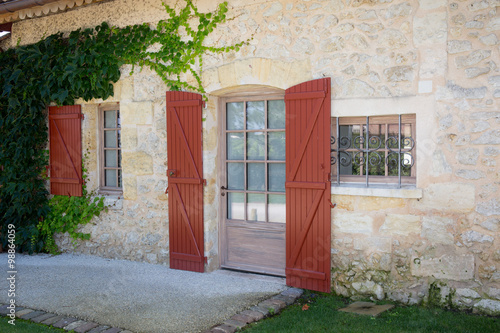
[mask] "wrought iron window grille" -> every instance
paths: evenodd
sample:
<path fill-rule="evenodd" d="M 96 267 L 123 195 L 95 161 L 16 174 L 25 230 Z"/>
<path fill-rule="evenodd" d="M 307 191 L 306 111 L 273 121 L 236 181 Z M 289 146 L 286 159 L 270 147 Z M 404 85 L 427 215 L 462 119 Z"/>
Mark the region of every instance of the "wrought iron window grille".
<path fill-rule="evenodd" d="M 414 156 L 415 140 L 411 137 L 406 137 L 402 135 L 402 127 L 401 114 L 398 117 L 398 131 L 397 136 L 389 136 L 383 140 L 380 135 L 370 135 L 370 117 L 366 117 L 366 127 L 364 132 L 357 136 L 340 136 L 340 129 L 339 118 L 336 118 L 336 135 L 331 137 L 331 165 L 336 167 L 336 185 L 341 186 L 341 167 L 348 167 L 353 165 L 359 167 L 365 175 L 365 188 L 374 185 L 370 183 L 370 175 L 372 178 L 375 176 L 370 174 L 370 167 L 378 167 L 384 163 L 389 168 L 397 168 L 397 188 L 402 188 L 402 177 L 408 177 L 402 172 L 409 173 L 415 162 Z"/>

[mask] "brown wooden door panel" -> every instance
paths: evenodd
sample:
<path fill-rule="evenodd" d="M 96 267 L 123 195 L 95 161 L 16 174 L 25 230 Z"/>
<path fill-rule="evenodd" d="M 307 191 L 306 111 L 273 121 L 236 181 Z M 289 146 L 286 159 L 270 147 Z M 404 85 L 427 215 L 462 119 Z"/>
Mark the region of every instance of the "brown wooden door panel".
<path fill-rule="evenodd" d="M 49 107 L 49 130 L 50 146 L 49 144 L 50 160 L 49 164 L 50 170 L 50 190 L 51 194 L 58 195 L 81 196 L 83 182 L 81 165 L 82 161 L 81 132 L 81 121 L 82 117 L 81 110 L 81 106 L 77 105 L 71 106 Z"/>
<path fill-rule="evenodd" d="M 285 92 L 286 114 L 286 210 L 286 271 L 287 285 L 326 292 L 330 292 L 331 286 L 331 256 L 330 252 L 331 242 L 330 180 L 330 78 L 306 82 L 290 88 Z"/>
<path fill-rule="evenodd" d="M 176 269 L 203 272 L 206 259 L 204 255 L 203 196 L 202 132 L 202 96 L 194 93 L 172 91 L 166 93 L 167 109 L 167 140 L 169 189 L 168 187 L 170 262 L 170 267 Z"/>
<path fill-rule="evenodd" d="M 278 230 L 272 231 L 268 229 L 253 229 L 238 227 L 226 226 L 228 248 L 226 266 L 238 269 L 283 276 L 285 272 L 285 254 L 283 250 L 285 247 L 285 236 L 283 230 Z"/>

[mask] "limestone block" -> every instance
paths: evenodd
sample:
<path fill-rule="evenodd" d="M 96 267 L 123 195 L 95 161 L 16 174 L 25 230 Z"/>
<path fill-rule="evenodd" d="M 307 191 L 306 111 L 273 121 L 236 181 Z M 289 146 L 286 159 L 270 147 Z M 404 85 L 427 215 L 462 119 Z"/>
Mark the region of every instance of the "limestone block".
<path fill-rule="evenodd" d="M 455 222 L 453 219 L 436 216 L 431 217 L 424 217 L 422 221 L 422 231 L 421 236 L 427 239 L 433 244 L 439 244 L 454 245 L 454 235 L 446 229 L 453 227 Z"/>
<path fill-rule="evenodd" d="M 392 253 L 392 238 L 386 237 L 376 237 L 360 238 L 358 237 L 354 239 L 353 244 L 354 249 L 364 251 L 367 253 L 377 252 Z"/>
<path fill-rule="evenodd" d="M 283 10 L 283 5 L 279 2 L 275 2 L 271 4 L 271 5 L 263 14 L 264 17 L 269 17 L 274 15 L 278 13 Z"/>
<path fill-rule="evenodd" d="M 122 126 L 121 133 L 122 133 L 121 138 L 122 149 L 127 150 L 132 150 L 136 149 L 138 140 L 137 135 L 137 128 L 134 126 Z"/>
<path fill-rule="evenodd" d="M 124 176 L 123 179 L 123 195 L 125 200 L 136 200 L 137 198 L 137 178 L 134 176 Z"/>
<path fill-rule="evenodd" d="M 385 294 L 384 293 L 384 289 L 378 284 L 372 281 L 365 281 L 361 282 L 356 282 L 352 283 L 352 287 L 360 294 L 364 294 L 373 295 L 377 297 L 377 299 L 381 300 L 384 299 Z"/>
<path fill-rule="evenodd" d="M 120 108 L 123 126 L 127 125 L 152 124 L 153 122 L 153 106 L 152 102 L 131 102 L 129 103 L 121 103 Z"/>
<path fill-rule="evenodd" d="M 234 63 L 233 63 L 218 67 L 219 81 L 222 87 L 230 87 L 238 85 L 238 82 L 236 78 L 236 75 Z"/>
<path fill-rule="evenodd" d="M 403 2 L 403 3 L 390 6 L 385 13 L 385 18 L 387 19 L 391 19 L 397 17 L 405 17 L 411 14 L 412 10 L 412 5 L 408 2 Z"/>
<path fill-rule="evenodd" d="M 500 144 L 500 130 L 489 130 L 483 134 L 478 138 L 476 140 L 472 141 L 473 144 L 480 145 L 495 145 Z"/>
<path fill-rule="evenodd" d="M 486 30 L 491 31 L 496 31 L 500 30 L 500 17 L 497 16 L 497 17 L 491 19 L 488 24 L 486 28 Z"/>
<path fill-rule="evenodd" d="M 490 57 L 491 55 L 491 51 L 489 50 L 478 50 L 471 52 L 469 55 L 465 56 L 460 56 L 455 59 L 456 66 L 458 69 L 475 65 L 482 61 L 483 60 Z"/>
<path fill-rule="evenodd" d="M 375 92 L 374 88 L 364 81 L 357 79 L 350 79 L 343 84 L 342 89 L 342 97 L 368 97 L 373 96 L 374 92 Z"/>
<path fill-rule="evenodd" d="M 355 204 L 355 209 L 357 210 L 372 211 L 393 209 L 406 207 L 407 200 L 398 198 L 388 198 L 365 196 L 367 197 L 359 197 L 356 206 Z"/>
<path fill-rule="evenodd" d="M 130 101 L 134 100 L 134 93 L 133 78 L 131 77 L 127 77 L 125 78 L 121 78 L 119 82 L 120 82 L 120 101 Z"/>
<path fill-rule="evenodd" d="M 426 44 L 442 44 L 446 43 L 447 35 L 447 15 L 446 11 L 441 12 L 429 13 L 422 17 L 414 17 L 413 28 L 414 33 L 413 35 L 414 43 L 418 46 Z"/>
<path fill-rule="evenodd" d="M 498 76 L 490 76 L 488 79 L 488 83 L 492 85 L 494 87 L 500 87 L 500 75 L 496 75 Z M 500 116 L 499 117 L 500 119 Z"/>
<path fill-rule="evenodd" d="M 415 208 L 426 210 L 429 209 L 433 209 L 450 212 L 463 213 L 472 211 L 475 207 L 475 186 L 471 184 L 449 183 L 437 183 L 435 184 L 430 184 L 424 191 L 423 198 L 417 203 L 415 203 Z"/>
<path fill-rule="evenodd" d="M 408 236 L 411 234 L 420 234 L 422 229 L 421 219 L 420 216 L 409 215 L 397 214 L 388 214 L 383 225 L 381 226 L 380 231 L 381 233 L 385 233 L 393 235 L 401 235 Z"/>
<path fill-rule="evenodd" d="M 137 152 L 127 152 L 123 151 L 122 154 L 122 166 L 124 174 L 143 175 L 153 175 L 153 160 L 152 156 L 146 153 L 141 151 Z"/>
<path fill-rule="evenodd" d="M 471 289 L 465 288 L 457 288 L 455 291 L 455 295 L 461 297 L 474 299 L 481 298 L 481 296 L 475 291 Z"/>
<path fill-rule="evenodd" d="M 473 148 L 464 148 L 466 149 L 461 149 L 457 151 L 456 157 L 457 161 L 461 164 L 468 165 L 476 165 L 480 154 L 479 149 Z"/>
<path fill-rule="evenodd" d="M 447 1 L 445 0 L 420 0 L 418 1 L 419 3 L 420 9 L 427 10 L 433 9 L 445 6 L 447 5 Z"/>
<path fill-rule="evenodd" d="M 381 45 L 390 49 L 399 49 L 404 47 L 408 45 L 408 40 L 402 32 L 398 30 L 394 29 L 385 29 L 385 30 L 381 32 L 379 39 L 380 45 Z"/>
<path fill-rule="evenodd" d="M 491 34 L 487 34 L 489 35 L 479 37 L 479 40 L 484 44 L 487 46 L 493 46 L 499 43 L 499 41 L 496 35 L 497 34 L 492 33 Z"/>
<path fill-rule="evenodd" d="M 494 239 L 493 237 L 483 234 L 473 230 L 468 231 L 461 234 L 461 238 L 464 244 L 468 247 L 469 247 L 475 244 L 475 243 L 479 243 L 483 244 L 490 245 L 493 243 Z"/>
<path fill-rule="evenodd" d="M 387 81 L 392 82 L 413 81 L 414 74 L 413 73 L 413 68 L 410 66 L 398 66 L 394 67 L 391 67 L 384 70 L 384 74 L 387 80 Z"/>
<path fill-rule="evenodd" d="M 486 220 L 482 223 L 481 224 L 482 227 L 488 230 L 495 232 L 499 232 L 500 230 L 500 218 L 496 218 L 494 217 Z"/>
<path fill-rule="evenodd" d="M 436 96 L 436 100 L 459 99 L 481 99 L 485 97 L 488 90 L 486 87 L 469 88 L 465 88 L 455 84 L 452 80 L 446 83 L 446 87 L 439 87 Z"/>
<path fill-rule="evenodd" d="M 460 169 L 456 171 L 455 175 L 461 178 L 469 180 L 476 180 L 481 179 L 486 177 L 486 176 L 484 172 L 479 170 L 474 170 Z"/>
<path fill-rule="evenodd" d="M 448 53 L 453 54 L 459 53 L 472 50 L 472 44 L 470 41 L 466 40 L 451 40 L 447 42 Z"/>
<path fill-rule="evenodd" d="M 482 67 L 484 68 L 477 67 L 473 67 L 471 68 L 467 68 L 465 71 L 466 77 L 469 78 L 474 78 L 484 74 L 486 74 L 490 72 L 490 68 L 488 67 Z"/>
<path fill-rule="evenodd" d="M 326 52 L 334 52 L 342 50 L 345 46 L 345 42 L 343 38 L 338 36 L 335 36 L 322 40 L 319 47 L 321 51 Z"/>
<path fill-rule="evenodd" d="M 482 202 L 478 203 L 476 210 L 478 213 L 487 216 L 496 215 L 500 215 L 500 202 L 498 199 L 494 198 L 495 199 L 492 199 L 488 202 Z"/>
<path fill-rule="evenodd" d="M 477 313 L 481 313 L 493 316 L 499 316 L 500 314 L 500 301 L 484 299 L 474 305 L 474 312 Z"/>
<path fill-rule="evenodd" d="M 333 216 L 333 220 L 335 228 L 335 232 L 342 233 L 354 233 L 371 234 L 373 230 L 373 218 L 368 215 L 359 213 L 341 212 L 337 211 Z"/>
<path fill-rule="evenodd" d="M 292 62 L 276 61 L 271 62 L 270 66 L 269 79 L 269 83 L 270 85 L 282 88 L 288 88 L 287 81 L 288 76 L 290 71 L 292 67 Z"/>
<path fill-rule="evenodd" d="M 448 254 L 435 258 L 424 258 L 414 257 L 411 261 L 411 275 L 419 277 L 433 277 L 437 279 L 447 279 L 460 281 L 471 280 L 474 276 L 474 255 L 456 255 Z"/>
<path fill-rule="evenodd" d="M 299 54 L 306 54 L 310 55 L 315 53 L 315 47 L 313 42 L 308 38 L 302 37 L 304 38 L 298 38 L 295 42 L 292 48 L 293 51 Z"/>

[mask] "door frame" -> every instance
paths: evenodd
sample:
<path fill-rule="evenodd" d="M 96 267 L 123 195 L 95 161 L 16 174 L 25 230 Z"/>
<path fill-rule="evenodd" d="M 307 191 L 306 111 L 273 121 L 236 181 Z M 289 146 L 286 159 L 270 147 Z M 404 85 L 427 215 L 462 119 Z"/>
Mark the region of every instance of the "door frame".
<path fill-rule="evenodd" d="M 225 250 L 225 245 L 227 240 L 226 233 L 226 221 L 227 203 L 226 196 L 221 196 L 221 188 L 226 182 L 226 141 L 225 131 L 226 119 L 226 109 L 225 104 L 229 102 L 240 101 L 253 101 L 273 99 L 285 99 L 285 90 L 273 87 L 260 85 L 241 85 L 229 92 L 218 96 L 217 109 L 218 122 L 217 124 L 219 131 L 217 149 L 218 158 L 217 159 L 217 194 L 219 198 L 218 211 L 218 233 L 219 239 L 218 243 L 219 259 L 219 267 L 222 268 L 224 262 L 227 257 L 227 253 Z M 273 230 L 286 232 L 286 223 L 283 223 L 282 226 L 270 227 Z M 273 274 L 264 270 L 260 271 L 256 270 L 251 270 L 256 273 Z"/>

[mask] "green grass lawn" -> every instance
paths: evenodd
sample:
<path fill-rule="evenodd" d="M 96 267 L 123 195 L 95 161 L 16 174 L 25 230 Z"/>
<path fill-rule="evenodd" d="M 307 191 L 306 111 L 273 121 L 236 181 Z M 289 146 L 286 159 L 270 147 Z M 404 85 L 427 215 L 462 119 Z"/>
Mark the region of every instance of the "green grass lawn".
<path fill-rule="evenodd" d="M 450 311 L 441 309 L 398 305 L 394 308 L 381 314 L 377 317 L 341 312 L 337 310 L 348 305 L 351 301 L 338 296 L 306 292 L 295 304 L 285 309 L 280 315 L 255 323 L 244 329 L 244 333 L 263 332 L 346 332 L 361 332 L 365 333 L 378 332 L 388 333 L 393 332 L 479 332 L 483 333 L 490 332 L 500 332 L 500 318 L 480 316 L 462 312 Z M 310 305 L 308 310 L 301 310 L 304 304 Z"/>
<path fill-rule="evenodd" d="M 16 318 L 14 326 L 8 323 L 9 318 L 5 317 L 0 317 L 0 332 L 25 333 L 54 333 L 63 332 L 68 333 L 68 331 L 44 325 L 31 322 Z"/>

